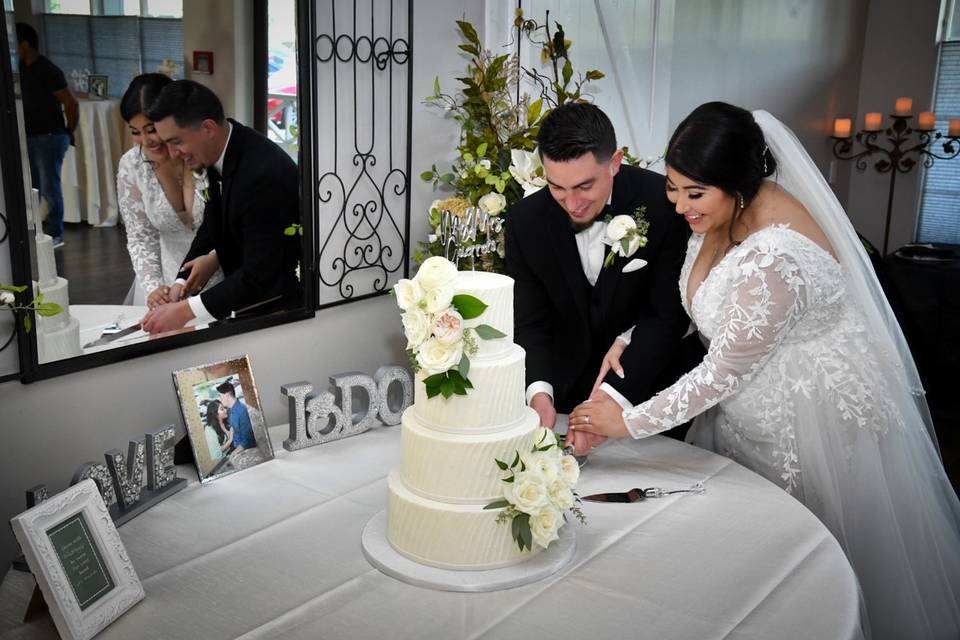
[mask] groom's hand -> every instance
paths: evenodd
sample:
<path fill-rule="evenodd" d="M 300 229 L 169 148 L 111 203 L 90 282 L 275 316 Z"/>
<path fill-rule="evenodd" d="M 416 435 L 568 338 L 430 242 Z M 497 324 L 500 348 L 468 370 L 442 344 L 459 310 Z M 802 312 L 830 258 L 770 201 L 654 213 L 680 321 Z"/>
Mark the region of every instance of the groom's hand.
<path fill-rule="evenodd" d="M 557 414 L 553 401 L 549 394 L 541 392 L 536 394 L 531 398 L 530 405 L 539 415 L 541 425 L 552 430 L 556 424 Z"/>
<path fill-rule="evenodd" d="M 187 295 L 194 295 L 200 292 L 215 272 L 219 266 L 219 262 L 216 254 L 212 253 L 200 256 L 183 264 L 183 270 L 190 270 L 184 286 Z"/>
<path fill-rule="evenodd" d="M 144 317 L 141 322 L 142 329 L 152 335 L 182 328 L 188 322 L 195 317 L 187 301 L 183 300 L 178 302 L 164 305 L 151 310 Z"/>

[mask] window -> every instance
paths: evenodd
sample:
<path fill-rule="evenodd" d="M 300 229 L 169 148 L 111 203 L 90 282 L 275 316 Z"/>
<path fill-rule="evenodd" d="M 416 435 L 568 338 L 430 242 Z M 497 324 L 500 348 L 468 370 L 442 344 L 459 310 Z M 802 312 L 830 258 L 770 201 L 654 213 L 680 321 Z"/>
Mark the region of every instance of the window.
<path fill-rule="evenodd" d="M 168 59 L 181 64 L 183 57 L 182 0 L 47 0 L 47 9 L 52 12 L 42 15 L 41 45 L 46 56 L 63 70 L 72 88 L 80 93 L 84 90 L 81 79 L 85 73 L 109 76 L 108 91 L 110 97 L 120 98 L 135 75 L 157 71 Z M 152 17 L 156 15 L 175 15 L 179 17 Z"/>
<path fill-rule="evenodd" d="M 918 242 L 935 242 L 953 244 L 960 244 L 960 158 L 938 162 L 924 173 L 917 238 Z M 934 109 L 938 116 L 937 128 L 942 131 L 946 130 L 948 118 L 960 117 L 960 3 L 950 1 L 944 3 L 941 31 L 940 54 L 935 91 Z"/>

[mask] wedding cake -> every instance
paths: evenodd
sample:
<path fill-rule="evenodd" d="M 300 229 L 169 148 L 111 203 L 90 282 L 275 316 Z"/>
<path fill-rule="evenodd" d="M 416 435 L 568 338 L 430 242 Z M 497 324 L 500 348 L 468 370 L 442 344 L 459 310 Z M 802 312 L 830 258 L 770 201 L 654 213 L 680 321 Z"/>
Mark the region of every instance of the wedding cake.
<path fill-rule="evenodd" d="M 34 283 L 34 296 L 42 294 L 44 302 L 56 303 L 62 308 L 62 312 L 56 315 L 47 317 L 37 314 L 37 326 L 38 362 L 44 363 L 82 355 L 79 321 L 70 315 L 68 281 L 57 274 L 52 237 L 46 234 L 36 234 L 35 239 L 37 262 L 37 279 Z"/>
<path fill-rule="evenodd" d="M 412 356 L 419 370 L 415 382 L 414 404 L 402 414 L 401 461 L 388 477 L 387 539 L 396 551 L 415 562 L 444 569 L 481 570 L 501 568 L 528 560 L 542 549 L 538 544 L 522 551 L 511 534 L 511 524 L 498 517 L 505 508 L 484 508 L 504 497 L 503 473 L 495 460 L 513 461 L 519 452 L 532 451 L 540 432 L 538 415 L 524 402 L 525 372 L 523 349 L 513 343 L 513 279 L 499 274 L 457 271 L 450 262 L 439 279 L 448 278 L 452 269 L 453 306 L 448 311 L 450 292 L 437 294 L 436 275 L 425 262 L 416 280 L 403 282 L 396 291 Z M 477 318 L 463 320 L 470 314 L 451 313 L 458 301 L 471 298 L 488 305 Z M 464 353 L 470 354 L 467 368 L 461 362 Z M 451 366 L 456 373 L 443 372 Z M 466 386 L 457 381 L 468 379 Z"/>

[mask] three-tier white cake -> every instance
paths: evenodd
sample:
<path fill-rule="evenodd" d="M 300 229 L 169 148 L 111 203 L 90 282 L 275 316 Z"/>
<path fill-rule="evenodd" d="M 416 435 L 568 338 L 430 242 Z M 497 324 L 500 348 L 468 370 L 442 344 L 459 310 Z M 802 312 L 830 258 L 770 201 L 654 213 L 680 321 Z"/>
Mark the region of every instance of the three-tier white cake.
<path fill-rule="evenodd" d="M 415 384 L 414 404 L 402 415 L 402 462 L 389 476 L 387 537 L 393 548 L 408 558 L 433 567 L 461 570 L 487 570 L 509 566 L 532 558 L 539 549 L 521 551 L 511 535 L 510 523 L 497 523 L 499 509 L 485 510 L 483 506 L 503 498 L 502 474 L 494 459 L 511 461 L 518 451 L 530 451 L 539 425 L 538 415 L 524 404 L 525 373 L 523 349 L 513 343 L 513 279 L 503 275 L 478 272 L 459 272 L 455 292 L 474 296 L 489 306 L 480 317 L 464 322 L 466 328 L 485 323 L 507 334 L 502 338 L 479 341 L 479 350 L 472 358 L 468 376 L 473 386 L 465 395 L 427 397 L 423 374 L 418 374 Z"/>

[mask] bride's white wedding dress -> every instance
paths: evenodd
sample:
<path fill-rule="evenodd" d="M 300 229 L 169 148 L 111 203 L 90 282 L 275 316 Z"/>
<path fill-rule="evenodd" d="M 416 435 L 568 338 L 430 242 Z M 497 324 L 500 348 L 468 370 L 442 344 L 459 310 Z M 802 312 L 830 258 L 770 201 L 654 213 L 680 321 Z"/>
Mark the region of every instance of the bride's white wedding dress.
<path fill-rule="evenodd" d="M 151 164 L 143 159 L 140 147 L 135 145 L 121 157 L 117 175 L 118 204 L 127 235 L 127 247 L 136 276 L 132 296 L 128 295 L 127 304 L 145 305 L 147 296 L 161 285 L 173 283 L 196 233 L 203 220 L 205 203 L 199 194 L 195 194 L 190 212 L 177 212 L 167 198 Z M 208 286 L 222 280 L 222 273 L 218 270 L 210 280 Z"/>
<path fill-rule="evenodd" d="M 813 210 L 820 200 L 843 214 L 825 183 L 810 190 L 796 179 L 812 173 L 793 173 L 788 166 L 780 180 L 813 213 L 840 256 L 840 262 L 812 240 L 782 224 L 755 231 L 723 258 L 689 298 L 687 289 L 690 272 L 702 244 L 702 236 L 692 235 L 679 283 L 684 306 L 709 346 L 704 361 L 667 389 L 623 415 L 634 438 L 652 435 L 696 417 L 688 439 L 742 463 L 798 498 L 823 521 L 844 548 L 861 585 L 868 623 L 867 635 L 876 638 L 960 638 L 960 504 L 946 476 L 925 422 L 929 419 L 912 360 L 902 352 L 899 328 L 887 322 L 889 308 L 877 292 L 876 279 L 858 263 L 859 244 L 846 218 L 828 220 Z M 763 111 L 755 114 L 779 163 L 799 156 L 803 148 L 770 137 L 788 131 Z"/>

